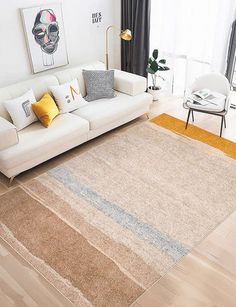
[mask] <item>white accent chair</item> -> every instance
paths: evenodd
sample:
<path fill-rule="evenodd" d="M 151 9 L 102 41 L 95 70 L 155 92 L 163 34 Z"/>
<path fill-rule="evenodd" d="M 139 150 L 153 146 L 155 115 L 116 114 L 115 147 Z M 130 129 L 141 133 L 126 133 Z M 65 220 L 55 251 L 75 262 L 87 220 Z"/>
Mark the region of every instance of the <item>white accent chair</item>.
<path fill-rule="evenodd" d="M 184 102 L 184 106 L 188 111 L 187 119 L 185 128 L 187 129 L 190 117 L 191 114 L 194 122 L 194 112 L 199 112 L 219 116 L 221 117 L 220 138 L 222 135 L 223 123 L 226 129 L 226 121 L 225 117 L 227 113 L 229 105 L 230 85 L 227 78 L 223 75 L 219 73 L 208 73 L 197 78 L 191 87 L 186 92 Z M 216 105 L 212 104 L 205 105 L 195 105 L 187 100 L 187 96 L 192 93 L 199 90 L 206 88 L 213 92 L 217 92 L 225 96 L 225 99 L 224 99 Z"/>

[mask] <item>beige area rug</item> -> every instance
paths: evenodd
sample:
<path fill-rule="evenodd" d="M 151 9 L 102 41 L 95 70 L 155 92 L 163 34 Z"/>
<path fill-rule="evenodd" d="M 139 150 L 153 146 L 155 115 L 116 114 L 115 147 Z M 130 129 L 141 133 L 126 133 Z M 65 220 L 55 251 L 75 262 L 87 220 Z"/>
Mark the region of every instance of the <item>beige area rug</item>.
<path fill-rule="evenodd" d="M 0 235 L 67 297 L 78 306 L 128 306 L 149 287 L 155 282 L 174 264 L 230 214 L 236 207 L 236 161 L 226 156 L 205 144 L 175 134 L 150 123 L 145 123 L 128 129 L 112 137 L 102 144 L 57 167 L 17 188 L 10 191 L 0 197 Z"/>

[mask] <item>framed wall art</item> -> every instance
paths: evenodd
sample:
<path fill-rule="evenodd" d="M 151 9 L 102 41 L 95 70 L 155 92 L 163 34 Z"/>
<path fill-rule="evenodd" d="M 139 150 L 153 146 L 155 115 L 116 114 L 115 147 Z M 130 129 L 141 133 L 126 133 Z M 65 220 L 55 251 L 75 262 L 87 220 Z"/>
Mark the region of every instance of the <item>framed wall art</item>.
<path fill-rule="evenodd" d="M 56 4 L 52 4 L 21 9 L 21 14 L 23 21 L 27 43 L 33 71 L 35 73 L 54 68 L 68 64 L 68 58 L 65 37 L 61 3 Z"/>

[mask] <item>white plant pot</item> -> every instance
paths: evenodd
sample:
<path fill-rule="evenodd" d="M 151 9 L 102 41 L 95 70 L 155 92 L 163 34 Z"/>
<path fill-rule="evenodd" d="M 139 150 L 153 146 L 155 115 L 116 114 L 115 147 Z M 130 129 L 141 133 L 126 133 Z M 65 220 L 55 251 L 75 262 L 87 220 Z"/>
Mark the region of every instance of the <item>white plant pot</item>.
<path fill-rule="evenodd" d="M 150 93 L 153 97 L 153 101 L 155 101 L 159 100 L 159 99 L 161 95 L 161 88 L 160 88 L 156 90 L 154 90 L 149 87 L 148 89 L 148 93 Z"/>

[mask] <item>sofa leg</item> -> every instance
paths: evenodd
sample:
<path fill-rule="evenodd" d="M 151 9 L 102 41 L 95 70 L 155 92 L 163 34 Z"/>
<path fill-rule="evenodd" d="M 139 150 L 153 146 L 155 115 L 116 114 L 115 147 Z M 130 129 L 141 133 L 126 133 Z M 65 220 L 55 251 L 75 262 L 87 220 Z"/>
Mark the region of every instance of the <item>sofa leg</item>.
<path fill-rule="evenodd" d="M 13 181 L 15 177 L 16 176 L 12 176 L 9 180 L 8 187 L 11 187 Z"/>
<path fill-rule="evenodd" d="M 145 114 L 147 118 L 148 120 L 149 118 L 149 117 L 148 113 L 145 113 Z"/>

